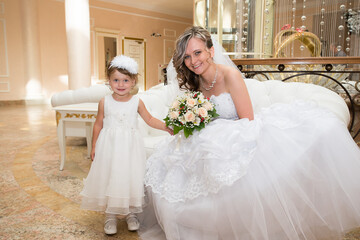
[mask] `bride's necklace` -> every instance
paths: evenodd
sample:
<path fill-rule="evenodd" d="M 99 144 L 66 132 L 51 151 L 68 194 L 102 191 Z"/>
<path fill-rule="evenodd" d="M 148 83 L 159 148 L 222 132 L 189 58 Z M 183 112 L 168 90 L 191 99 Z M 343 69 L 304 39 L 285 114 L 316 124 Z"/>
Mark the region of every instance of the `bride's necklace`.
<path fill-rule="evenodd" d="M 216 65 L 216 70 L 215 74 L 214 79 L 209 87 L 207 89 L 204 85 L 203 88 L 207 91 L 211 90 L 214 86 L 214 85 L 216 82 L 218 70 L 217 66 Z"/>

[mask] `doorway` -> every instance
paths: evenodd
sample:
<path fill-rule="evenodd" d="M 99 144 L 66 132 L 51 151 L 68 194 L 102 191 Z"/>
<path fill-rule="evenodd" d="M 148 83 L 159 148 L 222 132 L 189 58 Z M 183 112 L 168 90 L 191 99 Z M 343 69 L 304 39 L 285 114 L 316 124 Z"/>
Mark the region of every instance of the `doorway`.
<path fill-rule="evenodd" d="M 96 43 L 95 60 L 96 68 L 95 68 L 97 79 L 101 82 L 107 82 L 107 77 L 106 75 L 108 66 L 113 58 L 118 55 L 119 51 L 118 41 L 119 37 L 119 32 L 114 30 L 102 29 L 96 29 L 96 34 L 95 45 Z"/>
<path fill-rule="evenodd" d="M 137 85 L 139 89 L 139 91 L 145 91 L 146 89 L 146 74 L 145 76 L 146 70 L 145 58 L 146 56 L 146 43 L 144 39 L 124 37 L 122 43 L 123 44 L 122 49 L 122 53 L 127 56 L 132 58 L 136 61 L 137 61 L 139 67 L 138 72 L 138 83 Z"/>

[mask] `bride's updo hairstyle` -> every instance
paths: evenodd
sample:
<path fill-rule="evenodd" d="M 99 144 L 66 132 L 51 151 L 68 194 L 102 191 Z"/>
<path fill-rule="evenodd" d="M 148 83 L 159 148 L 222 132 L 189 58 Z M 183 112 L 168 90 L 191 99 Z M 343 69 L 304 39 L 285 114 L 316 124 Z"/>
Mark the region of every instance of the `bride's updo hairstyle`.
<path fill-rule="evenodd" d="M 213 46 L 213 42 L 212 42 L 210 33 L 205 29 L 201 27 L 197 26 L 192 26 L 194 27 L 187 28 L 182 35 L 180 35 L 176 42 L 176 48 L 174 52 L 173 59 L 173 64 L 176 70 L 179 83 L 179 87 L 182 89 L 186 89 L 192 91 L 199 91 L 200 81 L 199 76 L 187 68 L 185 64 L 184 59 L 185 54 L 188 43 L 191 38 L 198 38 L 204 42 L 207 49 L 208 50 Z"/>

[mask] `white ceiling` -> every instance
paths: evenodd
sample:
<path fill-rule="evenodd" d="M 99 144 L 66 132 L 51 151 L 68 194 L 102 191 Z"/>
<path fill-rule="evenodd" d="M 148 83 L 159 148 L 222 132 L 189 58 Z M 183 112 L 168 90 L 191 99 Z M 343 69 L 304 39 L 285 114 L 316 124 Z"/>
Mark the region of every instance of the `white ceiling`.
<path fill-rule="evenodd" d="M 186 18 L 192 18 L 193 16 L 193 11 L 192 13 L 193 5 L 193 0 L 100 0 L 102 1 L 115 3 L 121 5 L 152 11 L 157 12 L 178 16 Z"/>

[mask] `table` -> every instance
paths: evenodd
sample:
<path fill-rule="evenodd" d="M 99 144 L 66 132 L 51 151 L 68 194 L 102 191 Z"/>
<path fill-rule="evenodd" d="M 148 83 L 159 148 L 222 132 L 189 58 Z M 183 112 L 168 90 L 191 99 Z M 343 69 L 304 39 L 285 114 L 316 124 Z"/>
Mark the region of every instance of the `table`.
<path fill-rule="evenodd" d="M 63 170 L 66 158 L 66 137 L 69 136 L 86 137 L 87 145 L 88 156 L 90 157 L 92 145 L 92 130 L 94 123 L 96 119 L 98 107 L 98 103 L 83 103 L 79 104 L 74 104 L 54 107 L 53 109 L 56 113 L 57 131 L 58 140 L 61 156 L 60 166 L 60 170 Z"/>

